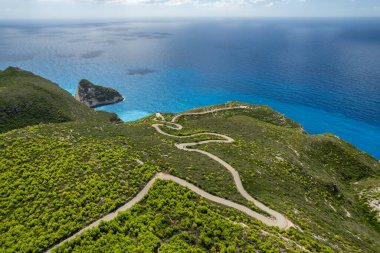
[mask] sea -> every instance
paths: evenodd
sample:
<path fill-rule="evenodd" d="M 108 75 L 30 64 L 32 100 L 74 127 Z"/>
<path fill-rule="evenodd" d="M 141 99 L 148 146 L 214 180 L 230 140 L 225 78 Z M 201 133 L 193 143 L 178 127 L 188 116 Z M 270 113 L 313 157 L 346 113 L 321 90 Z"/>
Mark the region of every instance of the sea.
<path fill-rule="evenodd" d="M 380 18 L 314 18 L 240 19 L 204 18 L 200 19 L 145 19 L 111 20 L 70 20 L 0 21 L 0 70 L 10 66 L 16 66 L 50 79 L 74 95 L 79 79 L 87 79 L 94 83 L 115 88 L 126 98 L 122 103 L 102 107 L 98 109 L 117 113 L 124 121 L 133 121 L 156 112 L 178 112 L 197 107 L 235 101 L 266 105 L 301 123 L 310 135 L 330 132 L 351 143 L 358 148 L 380 160 Z"/>

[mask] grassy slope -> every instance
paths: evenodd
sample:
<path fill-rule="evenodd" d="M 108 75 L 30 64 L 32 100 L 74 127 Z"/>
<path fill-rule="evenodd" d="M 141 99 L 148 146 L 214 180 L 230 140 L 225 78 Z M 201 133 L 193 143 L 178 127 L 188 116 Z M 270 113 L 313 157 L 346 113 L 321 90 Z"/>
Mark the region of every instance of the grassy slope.
<path fill-rule="evenodd" d="M 104 113 L 97 113 L 74 99 L 69 93 L 50 81 L 35 75 L 33 73 L 10 67 L 4 71 L 0 72 L 0 132 L 4 132 L 9 130 L 42 123 L 55 122 L 64 122 L 76 120 L 88 120 L 109 118 L 111 116 Z"/>
<path fill-rule="evenodd" d="M 0 251 L 39 252 L 90 222 L 114 209 L 137 193 L 156 171 L 168 171 L 192 182 L 207 191 L 238 202 L 247 203 L 237 192 L 227 171 L 216 163 L 201 155 L 178 150 L 173 145 L 178 140 L 159 135 L 151 126 L 152 116 L 139 121 L 126 124 L 114 125 L 105 121 L 80 120 L 58 124 L 44 124 L 11 131 L 0 135 L 0 206 L 1 226 Z M 180 121 L 186 128 L 181 132 L 212 131 L 229 135 L 237 141 L 233 144 L 211 144 L 204 148 L 216 154 L 233 165 L 241 173 L 244 185 L 251 195 L 291 217 L 304 230 L 304 234 L 311 242 L 313 237 L 318 238 L 319 243 L 327 245 L 338 251 L 355 252 L 361 249 L 365 252 L 374 252 L 378 249 L 379 233 L 372 218 L 358 196 L 356 187 L 373 176 L 379 175 L 379 163 L 372 158 L 358 151 L 348 144 L 330 135 L 312 136 L 305 134 L 298 124 L 265 107 L 255 107 L 255 110 L 239 110 L 220 112 L 211 115 L 183 117 Z M 23 80 L 39 78 L 28 73 L 13 74 L 12 80 Z M 147 165 L 139 166 L 135 158 L 143 160 Z M 88 110 L 89 118 L 98 116 L 92 110 Z M 346 210 L 351 213 L 351 217 L 346 217 Z M 266 226 L 264 231 L 272 231 Z M 204 218 L 205 225 L 210 221 Z M 196 219 L 190 215 L 188 219 Z M 7 85 L 6 90 L 12 89 Z M 171 240 L 180 240 L 176 237 Z"/>

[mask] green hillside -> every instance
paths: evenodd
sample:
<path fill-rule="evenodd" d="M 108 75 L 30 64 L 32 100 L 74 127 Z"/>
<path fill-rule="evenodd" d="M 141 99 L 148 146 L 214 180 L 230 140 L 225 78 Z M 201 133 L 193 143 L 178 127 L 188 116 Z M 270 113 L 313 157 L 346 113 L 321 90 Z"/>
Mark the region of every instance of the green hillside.
<path fill-rule="evenodd" d="M 256 109 L 247 109 L 219 112 L 212 115 L 190 116 L 181 117 L 178 122 L 184 126 L 184 132 L 198 131 L 223 133 L 235 139 L 235 143 L 230 145 L 222 144 L 205 145 L 200 148 L 218 156 L 234 165 L 242 176 L 243 182 L 248 192 L 270 206 L 280 210 L 293 220 L 306 233 L 312 237 L 316 235 L 323 241 L 336 245 L 342 252 L 354 252 L 353 248 L 347 248 L 343 245 L 356 245 L 365 252 L 377 252 L 380 247 L 379 223 L 375 221 L 374 213 L 370 213 L 359 195 L 361 182 L 371 179 L 372 185 L 380 184 L 378 178 L 380 171 L 379 161 L 356 149 L 351 145 L 330 134 L 320 135 L 309 135 L 297 127 L 281 126 L 280 121 L 263 122 L 262 111 L 271 110 L 264 107 L 252 107 Z M 203 183 L 213 191 L 220 193 L 227 188 L 228 183 L 217 179 L 228 177 L 228 173 L 218 176 L 210 171 L 221 170 L 217 164 L 212 163 L 207 166 L 207 171 L 203 177 L 209 177 Z M 194 170 L 194 165 L 187 168 L 179 165 L 177 157 L 173 157 L 172 163 L 183 173 L 187 174 L 189 170 Z"/>
<path fill-rule="evenodd" d="M 331 248 L 323 245 L 292 230 L 288 231 L 280 231 L 271 227 L 266 227 L 253 219 L 249 219 L 235 211 L 223 208 L 202 199 L 192 192 L 174 183 L 163 182 L 159 181 L 145 199 L 130 210 L 120 215 L 109 223 L 103 223 L 98 227 L 91 230 L 82 237 L 71 241 L 56 251 L 59 252 L 165 252 L 169 253 L 182 252 L 258 252 L 300 252 L 304 251 L 333 252 Z"/>
<path fill-rule="evenodd" d="M 348 143 L 330 134 L 308 135 L 300 125 L 267 107 L 233 102 L 216 106 L 194 109 L 191 113 L 234 107 L 238 108 L 199 115 L 184 115 L 176 120 L 184 128 L 176 131 L 171 124 L 161 122 L 163 131 L 176 137 L 161 134 L 151 125 L 160 123 L 155 115 L 131 123 L 113 124 L 101 116 L 104 120 L 95 121 L 87 119 L 100 115 L 91 109 L 71 111 L 70 105 L 62 104 L 73 118 L 61 123 L 51 120 L 43 121 L 48 123 L 33 125 L 37 122 L 30 121 L 30 126 L 0 133 L 0 252 L 43 252 L 94 221 L 118 208 L 138 194 L 157 172 L 164 172 L 182 178 L 209 193 L 246 206 L 258 212 L 265 213 L 246 199 L 238 192 L 230 172 L 220 164 L 201 154 L 178 149 L 174 144 L 224 138 L 210 134 L 185 137 L 195 133 L 219 133 L 235 139 L 233 143 L 207 143 L 194 147 L 218 156 L 236 169 L 248 194 L 287 217 L 295 224 L 294 228 L 284 230 L 269 226 L 236 210 L 216 204 L 173 182 L 157 181 L 141 201 L 109 222 L 87 231 L 54 250 L 58 252 L 343 252 L 380 252 L 380 224 L 371 203 L 379 197 L 377 188 L 380 183 L 380 163 L 370 156 L 356 149 Z M 54 84 L 26 72 L 15 70 L 6 70 L 0 74 L 14 80 L 44 80 L 47 87 L 69 95 Z M 19 103 L 17 98 L 7 100 L 8 106 Z M 55 102 L 57 106 L 63 101 L 76 101 L 68 97 Z M 75 116 L 83 112 L 88 116 L 81 119 Z M 169 122 L 175 115 L 163 114 Z M 8 129 L 14 129 L 12 121 L 8 119 Z M 32 91 L 43 97 L 46 91 Z M 12 90 L 8 84 L 0 92 Z"/>
<path fill-rule="evenodd" d="M 14 67 L 10 67 L 0 73 L 0 132 L 2 132 L 35 124 L 52 122 L 53 123 L 65 122 L 75 120 L 84 119 L 99 118 L 104 119 L 104 113 L 97 113 L 74 99 L 71 94 L 50 81 L 26 71 Z"/>

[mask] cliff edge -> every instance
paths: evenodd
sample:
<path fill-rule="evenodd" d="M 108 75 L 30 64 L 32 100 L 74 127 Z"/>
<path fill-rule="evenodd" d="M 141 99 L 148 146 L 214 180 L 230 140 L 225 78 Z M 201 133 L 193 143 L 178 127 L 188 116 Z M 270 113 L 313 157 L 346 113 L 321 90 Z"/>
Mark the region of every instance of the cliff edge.
<path fill-rule="evenodd" d="M 79 101 L 83 103 L 92 108 L 101 106 L 105 105 L 114 104 L 123 101 L 124 99 L 120 93 L 114 89 L 107 87 L 96 85 L 87 80 L 84 79 L 79 82 L 76 93 L 75 98 Z"/>

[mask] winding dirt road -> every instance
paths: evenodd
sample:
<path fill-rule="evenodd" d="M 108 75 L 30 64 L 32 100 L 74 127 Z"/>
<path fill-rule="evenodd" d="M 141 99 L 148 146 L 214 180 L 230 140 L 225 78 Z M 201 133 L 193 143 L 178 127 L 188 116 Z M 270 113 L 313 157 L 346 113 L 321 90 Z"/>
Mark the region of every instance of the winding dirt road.
<path fill-rule="evenodd" d="M 293 223 L 280 213 L 271 209 L 252 197 L 248 193 L 244 188 L 241 181 L 238 171 L 229 164 L 217 156 L 206 151 L 198 149 L 192 148 L 194 146 L 210 143 L 231 143 L 235 141 L 230 137 L 225 135 L 214 133 L 201 133 L 184 136 L 178 136 L 166 133 L 160 128 L 164 126 L 171 129 L 180 130 L 184 128 L 175 122 L 182 116 L 195 115 L 202 115 L 221 111 L 237 109 L 247 109 L 247 106 L 236 106 L 238 107 L 219 108 L 212 110 L 202 112 L 186 113 L 175 115 L 170 122 L 161 121 L 163 123 L 152 125 L 159 133 L 170 137 L 181 138 L 186 138 L 204 135 L 211 135 L 223 138 L 223 140 L 209 140 L 187 143 L 179 143 L 175 144 L 176 148 L 186 151 L 200 153 L 207 156 L 220 164 L 230 172 L 233 178 L 238 191 L 243 197 L 254 204 L 254 205 L 272 216 L 271 219 L 249 209 L 249 213 L 246 212 L 247 207 L 241 208 L 241 206 L 237 207 L 230 206 L 231 201 L 219 198 L 217 202 L 215 198 L 209 198 L 203 195 L 198 191 L 191 189 L 196 193 L 214 202 L 227 206 L 232 207 L 247 214 L 252 217 L 257 219 L 270 226 L 277 226 L 282 229 L 287 229 L 294 226 Z M 163 116 L 159 114 L 156 114 L 159 119 L 164 120 Z"/>
<path fill-rule="evenodd" d="M 240 106 L 238 107 L 220 108 L 202 112 L 187 113 L 179 114 L 172 118 L 171 122 L 166 122 L 164 117 L 158 113 L 156 115 L 156 120 L 161 123 L 151 125 L 153 126 L 158 133 L 171 137 L 180 138 L 186 138 L 204 135 L 221 137 L 224 140 L 210 140 L 188 143 L 178 143 L 174 145 L 179 149 L 190 152 L 197 152 L 207 156 L 220 164 L 228 170 L 232 174 L 236 187 L 242 196 L 259 208 L 272 216 L 273 217 L 267 217 L 252 210 L 245 206 L 238 204 L 226 199 L 213 195 L 182 179 L 165 173 L 157 173 L 134 198 L 113 212 L 106 215 L 75 233 L 70 237 L 53 246 L 45 252 L 48 253 L 52 250 L 60 246 L 66 242 L 78 236 L 87 230 L 99 225 L 101 221 L 109 221 L 115 218 L 119 212 L 125 211 L 129 209 L 135 204 L 139 202 L 147 193 L 157 179 L 173 181 L 189 189 L 199 195 L 211 201 L 240 211 L 254 218 L 259 220 L 269 226 L 276 226 L 282 229 L 289 229 L 290 227 L 294 227 L 293 223 L 283 215 L 266 206 L 262 203 L 255 199 L 247 193 L 243 186 L 238 172 L 229 164 L 217 156 L 203 150 L 191 148 L 193 146 L 210 143 L 231 143 L 235 141 L 233 139 L 225 135 L 214 133 L 199 133 L 186 136 L 177 136 L 165 132 L 160 128 L 164 126 L 171 129 L 180 130 L 184 128 L 179 124 L 175 123 L 180 116 L 191 115 L 200 115 L 212 113 L 220 111 L 235 109 L 245 109 L 249 107 L 245 106 Z"/>

